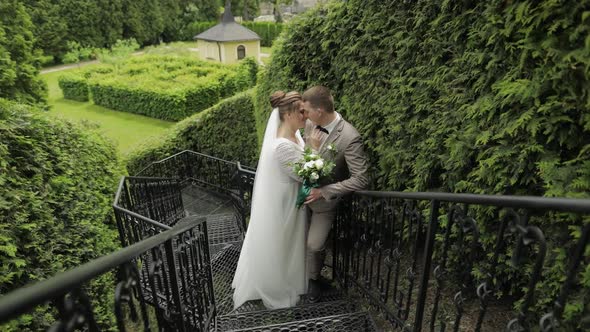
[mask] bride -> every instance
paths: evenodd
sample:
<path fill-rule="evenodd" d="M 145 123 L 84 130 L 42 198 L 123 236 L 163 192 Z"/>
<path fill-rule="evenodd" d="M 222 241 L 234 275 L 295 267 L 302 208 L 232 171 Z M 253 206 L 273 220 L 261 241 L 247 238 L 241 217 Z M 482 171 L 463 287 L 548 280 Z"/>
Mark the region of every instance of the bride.
<path fill-rule="evenodd" d="M 307 289 L 305 262 L 306 239 L 305 241 L 306 215 L 305 209 L 297 209 L 295 203 L 301 179 L 294 174 L 290 165 L 302 157 L 304 145 L 299 129 L 304 127 L 306 119 L 299 93 L 294 91 L 286 93 L 277 90 L 270 99 L 273 109 L 267 124 L 254 184 L 250 222 L 248 227 L 232 285 L 233 291 L 234 308 L 241 306 L 245 301 L 261 299 L 267 308 L 282 308 L 294 306 Z M 319 147 L 319 140 L 308 143 L 316 149 Z"/>

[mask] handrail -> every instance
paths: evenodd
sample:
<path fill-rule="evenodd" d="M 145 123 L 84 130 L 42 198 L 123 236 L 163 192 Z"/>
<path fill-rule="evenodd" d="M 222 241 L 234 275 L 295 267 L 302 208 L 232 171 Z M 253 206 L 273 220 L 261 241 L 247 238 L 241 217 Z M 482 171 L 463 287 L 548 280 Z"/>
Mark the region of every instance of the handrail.
<path fill-rule="evenodd" d="M 236 162 L 230 161 L 225 160 L 220 158 L 208 155 L 190 150 L 184 150 L 182 151 L 165 158 L 158 161 L 152 162 L 135 174 L 139 175 L 152 166 L 155 165 L 165 162 L 182 154 L 186 153 L 193 154 L 215 160 L 230 164 L 236 164 Z"/>
<path fill-rule="evenodd" d="M 242 166 L 242 165 L 238 160 L 237 165 L 238 170 L 242 172 L 252 174 L 250 175 L 254 175 L 256 174 L 256 170 L 248 167 Z"/>
<path fill-rule="evenodd" d="M 154 220 L 143 216 L 127 209 L 120 207 L 115 204 L 113 206 L 114 210 L 115 209 L 128 214 L 141 220 L 149 223 L 155 226 L 168 230 L 172 229 L 173 228 L 167 225 L 166 225 Z"/>
<path fill-rule="evenodd" d="M 380 198 L 393 198 L 423 200 L 434 200 L 442 202 L 460 203 L 518 208 L 534 209 L 541 210 L 552 210 L 583 213 L 590 213 L 590 199 L 564 198 L 539 197 L 531 196 L 493 195 L 453 193 L 427 192 L 365 191 L 357 191 L 356 195 Z"/>
<path fill-rule="evenodd" d="M 38 282 L 30 286 L 21 288 L 0 297 L 0 321 L 6 321 L 26 312 L 33 307 L 42 304 L 49 299 L 57 297 L 70 291 L 78 285 L 84 283 L 137 257 L 141 254 L 153 248 L 194 227 L 198 224 L 205 222 L 206 218 L 201 217 L 168 230 L 129 246 L 109 255 L 100 257 L 71 270 L 58 274 L 52 278 L 47 280 Z"/>

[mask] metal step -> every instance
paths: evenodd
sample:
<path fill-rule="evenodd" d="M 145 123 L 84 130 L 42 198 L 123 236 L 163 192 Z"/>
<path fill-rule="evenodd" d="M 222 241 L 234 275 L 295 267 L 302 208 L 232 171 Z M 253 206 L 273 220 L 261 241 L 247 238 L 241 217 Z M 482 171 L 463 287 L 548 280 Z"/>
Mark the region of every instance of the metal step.
<path fill-rule="evenodd" d="M 270 310 L 253 311 L 221 316 L 217 317 L 217 327 L 218 331 L 225 331 L 255 327 L 259 326 L 298 321 L 328 316 L 340 315 L 347 313 L 353 313 L 358 310 L 357 306 L 353 303 L 349 301 L 334 301 L 330 302 L 308 304 L 289 308 Z"/>
<path fill-rule="evenodd" d="M 230 312 L 233 308 L 233 290 L 231 286 L 239 257 L 242 244 L 239 242 L 231 244 L 215 253 L 212 257 L 211 262 L 215 300 L 218 313 L 222 315 Z"/>
<path fill-rule="evenodd" d="M 347 332 L 378 332 L 374 322 L 367 312 L 357 312 L 353 313 L 343 314 L 285 323 L 231 330 L 226 332 L 294 332 L 298 331 L 315 332 L 326 332 L 330 331 Z"/>
<path fill-rule="evenodd" d="M 254 301 L 249 301 L 237 308 L 227 314 L 234 314 L 258 311 L 268 310 L 260 300 L 256 300 Z M 319 301 L 316 303 L 323 303 L 330 302 L 347 300 L 345 294 L 335 289 L 328 289 L 330 290 L 323 291 Z M 312 304 L 307 293 L 303 295 L 301 295 L 299 303 L 296 305 L 300 306 L 308 304 Z"/>

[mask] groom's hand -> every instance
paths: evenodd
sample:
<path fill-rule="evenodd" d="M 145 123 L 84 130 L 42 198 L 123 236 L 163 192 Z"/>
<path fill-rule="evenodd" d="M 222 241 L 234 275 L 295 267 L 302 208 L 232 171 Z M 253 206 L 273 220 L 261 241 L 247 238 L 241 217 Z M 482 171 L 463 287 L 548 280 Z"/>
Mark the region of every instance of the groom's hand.
<path fill-rule="evenodd" d="M 323 198 L 323 197 L 320 190 L 317 188 L 312 188 L 304 203 L 305 204 L 309 204 L 313 202 Z"/>

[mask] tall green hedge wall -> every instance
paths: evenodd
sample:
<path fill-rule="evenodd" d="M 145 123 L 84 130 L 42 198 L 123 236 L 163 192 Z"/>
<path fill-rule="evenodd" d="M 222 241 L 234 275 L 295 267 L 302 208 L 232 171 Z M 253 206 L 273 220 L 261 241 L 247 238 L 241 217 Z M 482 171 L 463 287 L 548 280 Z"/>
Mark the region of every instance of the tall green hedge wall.
<path fill-rule="evenodd" d="M 248 21 L 240 23 L 240 24 L 255 32 L 260 36 L 261 40 L 261 46 L 268 47 L 272 46 L 275 39 L 279 36 L 283 29 L 283 23 L 267 22 L 252 22 Z M 218 22 L 194 22 L 187 27 L 187 33 L 184 40 L 192 40 L 194 36 L 195 36 L 218 24 Z"/>
<path fill-rule="evenodd" d="M 278 89 L 304 89 L 314 84 L 325 84 L 334 90 L 338 108 L 361 132 L 378 168 L 378 186 L 383 189 L 440 190 L 459 192 L 573 196 L 590 196 L 590 59 L 590 1 L 488 1 L 484 2 L 424 1 L 369 1 L 352 0 L 316 10 L 290 25 L 282 46 L 275 51 L 258 90 L 258 114 L 264 122 L 269 111 L 267 106 L 269 93 Z"/>
<path fill-rule="evenodd" d="M 0 295 L 27 284 L 48 278 L 59 272 L 75 267 L 92 259 L 113 252 L 118 246 L 116 227 L 112 218 L 112 201 L 122 169 L 114 146 L 96 133 L 93 129 L 50 118 L 38 111 L 26 106 L 0 99 L 0 201 Z M 101 325 L 113 327 L 112 307 L 113 281 L 112 276 L 106 275 L 91 284 L 89 288 L 96 309 L 97 319 Z M 1 331 L 44 331 L 52 321 L 52 311 L 47 307 L 39 307 L 35 312 L 22 316 L 17 320 L 0 326 Z"/>
<path fill-rule="evenodd" d="M 202 112 L 189 117 L 175 125 L 165 137 L 147 141 L 130 155 L 127 164 L 128 174 L 134 174 L 154 161 L 160 160 L 173 154 L 185 150 L 192 150 L 232 161 L 239 161 L 246 165 L 254 165 L 256 161 L 258 152 L 254 115 L 253 90 L 249 90 L 227 99 L 223 100 L 218 104 Z"/>
<path fill-rule="evenodd" d="M 547 196 L 590 197 L 590 0 L 538 1 L 465 1 L 431 0 L 407 1 L 351 0 L 331 2 L 328 6 L 321 6 L 290 22 L 278 45 L 274 46 L 272 62 L 268 65 L 257 88 L 256 115 L 260 135 L 269 113 L 268 97 L 273 90 L 303 90 L 315 84 L 323 84 L 334 90 L 337 110 L 361 131 L 373 165 L 374 189 L 385 190 L 434 191 Z M 533 221 L 541 225 L 551 243 L 549 253 L 555 263 L 546 267 L 546 278 L 537 290 L 536 306 L 549 305 L 556 295 L 566 268 L 568 251 L 579 235 L 579 222 L 558 217 L 554 220 Z M 585 265 L 580 278 L 585 288 L 574 294 L 565 315 L 574 322 L 582 310 L 590 310 L 590 265 Z M 481 228 L 484 251 L 492 251 L 495 222 L 482 218 Z"/>

